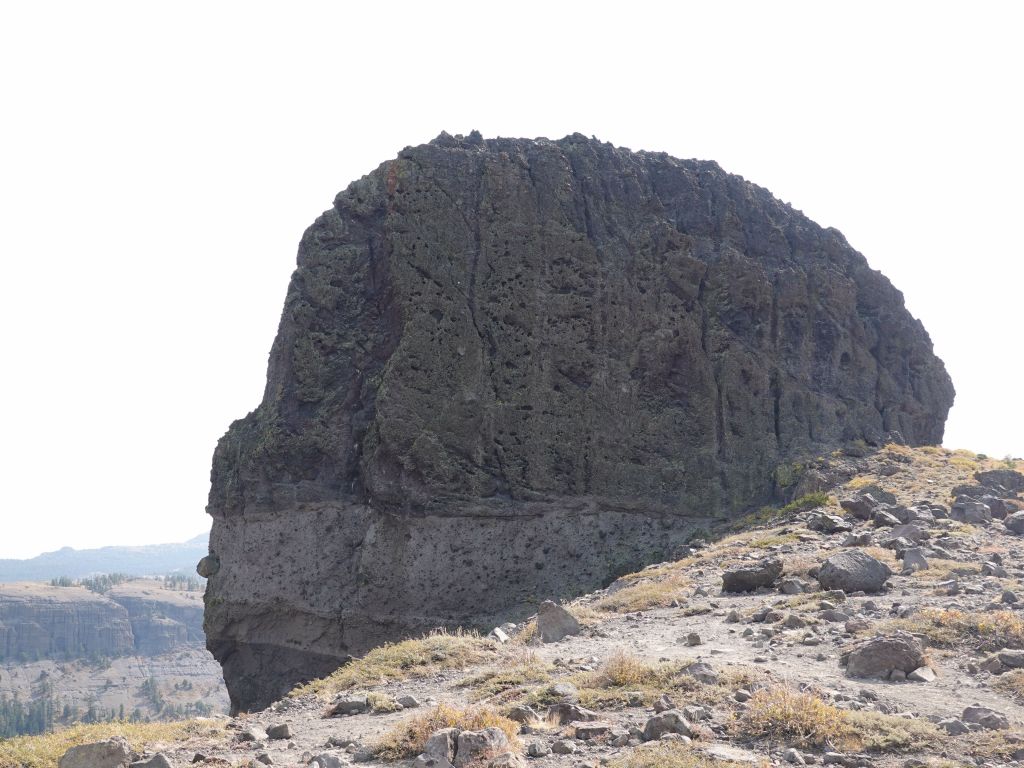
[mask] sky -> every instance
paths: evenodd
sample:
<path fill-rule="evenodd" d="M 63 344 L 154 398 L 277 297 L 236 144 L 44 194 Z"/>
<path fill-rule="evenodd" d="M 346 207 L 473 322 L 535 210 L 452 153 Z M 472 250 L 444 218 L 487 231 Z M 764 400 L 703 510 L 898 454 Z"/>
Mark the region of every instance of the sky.
<path fill-rule="evenodd" d="M 449 133 L 558 138 L 577 131 L 621 146 L 709 160 L 768 189 L 824 226 L 834 226 L 905 294 L 908 309 L 924 322 L 958 389 L 945 443 L 998 456 L 1024 454 L 1020 299 L 1024 275 L 1020 230 L 1024 160 L 1022 5 L 1003 2 L 563 2 L 468 3 L 46 2 L 0 4 L 0 400 L 5 410 L 0 439 L 0 557 L 26 557 L 57 548 L 178 541 L 205 530 L 210 461 L 217 439 L 261 400 L 269 352 L 301 234 L 343 188 L 404 148 Z"/>

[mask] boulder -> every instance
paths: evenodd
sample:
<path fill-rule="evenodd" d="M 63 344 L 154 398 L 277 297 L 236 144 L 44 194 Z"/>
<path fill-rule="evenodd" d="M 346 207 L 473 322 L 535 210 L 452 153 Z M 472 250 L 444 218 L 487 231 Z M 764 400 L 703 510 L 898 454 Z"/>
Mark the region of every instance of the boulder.
<path fill-rule="evenodd" d="M 858 678 L 879 678 L 888 679 L 895 669 L 906 675 L 926 666 L 923 646 L 917 638 L 905 632 L 898 632 L 890 635 L 878 635 L 859 644 L 843 656 L 846 663 L 847 676 Z"/>
<path fill-rule="evenodd" d="M 586 722 L 594 721 L 598 719 L 598 714 L 573 703 L 561 702 L 549 706 L 547 713 L 547 720 L 552 723 L 562 725 L 573 722 L 581 721 Z"/>
<path fill-rule="evenodd" d="M 825 560 L 818 571 L 817 580 L 824 590 L 841 590 L 848 593 L 858 591 L 873 593 L 881 590 L 892 573 L 890 567 L 858 549 L 849 549 L 832 555 Z"/>
<path fill-rule="evenodd" d="M 1006 516 L 1006 517 L 1003 521 L 1005 528 L 1009 531 L 1016 534 L 1024 535 L 1024 511 L 1020 511 Z"/>
<path fill-rule="evenodd" d="M 290 725 L 287 723 L 281 723 L 269 726 L 266 730 L 267 737 L 272 740 L 286 740 L 292 738 L 292 733 Z"/>
<path fill-rule="evenodd" d="M 904 551 L 903 556 L 903 569 L 911 572 L 928 569 L 929 565 L 922 548 L 918 547 L 913 547 Z"/>
<path fill-rule="evenodd" d="M 1009 469 L 995 469 L 997 470 L 980 471 L 974 474 L 975 480 L 979 483 L 987 488 L 994 488 L 1003 489 L 1011 493 L 1024 490 L 1024 474 L 1018 471 Z"/>
<path fill-rule="evenodd" d="M 680 710 L 667 710 L 648 719 L 643 730 L 643 737 L 645 741 L 657 740 L 670 733 L 677 734 L 691 738 L 695 738 L 695 731 Z"/>
<path fill-rule="evenodd" d="M 424 755 L 443 760 L 450 763 L 455 757 L 460 729 L 452 727 L 437 730 L 428 738 L 424 748 Z"/>
<path fill-rule="evenodd" d="M 984 524 L 992 521 L 992 516 L 990 508 L 985 504 L 976 500 L 961 497 L 952 505 L 951 514 L 952 519 L 956 521 L 972 524 Z"/>
<path fill-rule="evenodd" d="M 723 572 L 723 591 L 736 593 L 754 591 L 760 588 L 770 587 L 783 573 L 783 562 L 778 558 L 769 558 L 752 565 L 745 565 L 729 569 Z"/>
<path fill-rule="evenodd" d="M 130 763 L 129 768 L 174 768 L 168 757 L 162 753 L 158 753 L 148 758 Z"/>
<path fill-rule="evenodd" d="M 809 530 L 822 532 L 828 534 L 851 531 L 853 526 L 841 517 L 821 512 L 812 512 L 807 519 L 806 526 Z"/>
<path fill-rule="evenodd" d="M 1005 730 L 1009 729 L 1009 720 L 1007 716 L 990 708 L 975 704 L 964 709 L 960 719 L 966 723 L 974 723 L 990 730 Z"/>
<path fill-rule="evenodd" d="M 539 595 L 562 600 L 603 587 L 617 572 L 672 557 L 708 519 L 727 519 L 768 501 L 778 482 L 777 468 L 859 439 L 878 445 L 895 430 L 911 445 L 940 443 L 955 390 L 922 325 L 906 310 L 901 293 L 835 230 L 822 228 L 763 189 L 706 162 L 620 148 L 578 134 L 557 140 L 489 139 L 473 134 L 405 148 L 338 194 L 304 234 L 269 359 L 263 401 L 227 429 L 213 456 L 208 511 L 213 521 L 209 550 L 221 562 L 205 590 L 207 645 L 221 663 L 234 711 L 265 708 L 301 681 L 323 676 L 373 646 L 433 630 L 529 616 Z"/>
<path fill-rule="evenodd" d="M 545 643 L 556 642 L 567 636 L 579 634 L 581 628 L 579 622 L 568 610 L 552 601 L 544 601 L 539 607 L 537 615 L 537 631 L 541 641 Z"/>
<path fill-rule="evenodd" d="M 105 741 L 86 744 L 73 747 L 66 751 L 58 762 L 58 768 L 125 768 L 131 763 L 132 753 L 127 741 L 121 737 L 114 737 Z"/>
<path fill-rule="evenodd" d="M 489 727 L 478 731 L 463 731 L 459 733 L 457 740 L 457 747 L 453 765 L 457 768 L 464 768 L 509 751 L 508 738 L 502 730 L 496 727 Z"/>

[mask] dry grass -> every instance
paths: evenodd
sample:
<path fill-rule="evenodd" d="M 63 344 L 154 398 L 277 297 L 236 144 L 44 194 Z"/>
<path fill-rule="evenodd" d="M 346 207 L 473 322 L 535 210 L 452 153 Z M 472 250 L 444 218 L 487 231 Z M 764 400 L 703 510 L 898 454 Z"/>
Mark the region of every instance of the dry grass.
<path fill-rule="evenodd" d="M 689 580 L 681 573 L 675 573 L 658 579 L 640 580 L 611 594 L 604 596 L 594 603 L 595 608 L 602 611 L 621 613 L 635 612 L 657 608 L 666 608 L 684 601 L 684 591 L 689 585 Z"/>
<path fill-rule="evenodd" d="M 456 686 L 471 689 L 471 698 L 475 701 L 487 699 L 495 699 L 502 702 L 513 699 L 530 687 L 552 683 L 552 665 L 540 659 L 534 651 L 523 651 L 505 657 L 500 666 L 484 671 L 460 681 Z"/>
<path fill-rule="evenodd" d="M 623 755 L 608 762 L 608 768 L 736 768 L 740 763 L 716 758 L 703 754 L 689 745 L 678 742 L 669 742 L 644 745 L 628 751 Z"/>
<path fill-rule="evenodd" d="M 774 686 L 756 691 L 748 703 L 748 708 L 736 719 L 739 733 L 801 748 L 826 746 L 838 749 L 852 748 L 857 742 L 856 732 L 846 717 L 846 713 L 813 694 L 808 692 L 800 692 L 784 686 Z"/>
<path fill-rule="evenodd" d="M 923 719 L 911 719 L 869 711 L 850 711 L 844 713 L 847 720 L 854 728 L 858 736 L 858 749 L 874 752 L 894 752 L 917 751 L 933 749 L 942 742 L 944 735 L 933 723 Z"/>
<path fill-rule="evenodd" d="M 957 648 L 968 646 L 980 651 L 992 651 L 1004 648 L 1024 648 L 1024 619 L 1010 611 L 967 612 L 958 610 L 924 609 L 907 618 L 892 620 L 890 626 L 925 636 L 932 645 L 943 648 Z"/>
<path fill-rule="evenodd" d="M 928 561 L 928 569 L 916 571 L 911 576 L 918 582 L 929 583 L 947 581 L 956 577 L 980 574 L 981 566 L 977 564 L 931 557 Z"/>
<path fill-rule="evenodd" d="M 878 483 L 878 478 L 873 475 L 857 475 L 846 483 L 845 486 L 848 490 L 857 490 Z"/>
<path fill-rule="evenodd" d="M 783 686 L 771 686 L 755 692 L 745 712 L 738 716 L 736 723 L 738 733 L 798 747 L 820 747 L 881 752 L 919 750 L 932 746 L 941 740 L 942 734 L 932 723 L 922 720 L 912 720 L 879 713 L 842 710 L 812 692 L 799 691 Z"/>
<path fill-rule="evenodd" d="M 355 660 L 326 677 L 300 686 L 290 692 L 292 696 L 314 693 L 323 696 L 329 696 L 344 690 L 381 684 L 392 681 L 426 677 L 444 670 L 456 670 L 495 658 L 497 654 L 495 642 L 473 633 L 460 631 L 454 632 L 436 631 L 421 638 L 386 644 L 374 649 L 361 658 Z"/>
<path fill-rule="evenodd" d="M 463 730 L 479 730 L 489 727 L 497 727 L 505 733 L 513 749 L 519 749 L 519 724 L 501 715 L 490 707 L 461 708 L 443 703 L 432 709 L 402 721 L 387 731 L 372 748 L 379 757 L 389 760 L 411 758 L 423 752 L 428 738 L 440 728 L 457 727 Z"/>
<path fill-rule="evenodd" d="M 223 725 L 210 721 L 186 721 L 150 723 L 130 723 L 120 722 L 84 725 L 78 725 L 48 734 L 17 737 L 7 740 L 0 740 L 0 766 L 14 768 L 54 768 L 62 755 L 72 747 L 117 736 L 125 737 L 133 749 L 140 751 L 155 743 L 180 741 L 193 736 L 201 736 L 207 739 L 216 739 L 224 735 Z"/>
<path fill-rule="evenodd" d="M 992 684 L 994 688 L 1024 703 L 1024 669 L 1017 669 L 999 676 L 994 679 Z"/>

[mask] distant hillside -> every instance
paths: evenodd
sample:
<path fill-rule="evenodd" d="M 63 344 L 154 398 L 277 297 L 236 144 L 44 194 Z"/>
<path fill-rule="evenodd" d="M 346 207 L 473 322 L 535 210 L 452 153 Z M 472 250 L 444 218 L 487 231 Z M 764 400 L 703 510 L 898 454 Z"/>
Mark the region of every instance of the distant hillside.
<path fill-rule="evenodd" d="M 47 580 L 64 576 L 76 579 L 103 573 L 120 573 L 139 576 L 162 575 L 177 573 L 193 574 L 196 564 L 208 552 L 208 533 L 204 533 L 185 542 L 179 543 L 137 546 L 112 546 L 94 549 L 77 550 L 67 547 L 29 559 L 0 559 L 0 583 Z"/>

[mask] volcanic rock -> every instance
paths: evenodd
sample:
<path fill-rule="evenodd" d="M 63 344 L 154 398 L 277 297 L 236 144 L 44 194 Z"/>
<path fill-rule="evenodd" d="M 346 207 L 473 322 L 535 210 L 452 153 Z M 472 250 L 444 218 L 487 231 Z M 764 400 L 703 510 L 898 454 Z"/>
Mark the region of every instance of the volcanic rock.
<path fill-rule="evenodd" d="M 408 148 L 344 191 L 304 235 L 270 360 L 263 402 L 223 436 L 214 455 L 208 511 L 213 516 L 206 621 L 208 647 L 221 662 L 235 709 L 264 707 L 300 681 L 330 672 L 349 657 L 383 642 L 446 625 L 490 627 L 531 614 L 536 594 L 563 598 L 607 585 L 621 574 L 670 557 L 700 526 L 769 500 L 778 466 L 859 440 L 878 445 L 894 430 L 910 445 L 940 443 L 954 388 L 922 325 L 905 310 L 902 295 L 833 229 L 823 229 L 767 192 L 711 163 L 617 148 L 576 134 L 560 140 L 483 139 L 477 133 Z"/>

